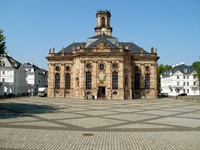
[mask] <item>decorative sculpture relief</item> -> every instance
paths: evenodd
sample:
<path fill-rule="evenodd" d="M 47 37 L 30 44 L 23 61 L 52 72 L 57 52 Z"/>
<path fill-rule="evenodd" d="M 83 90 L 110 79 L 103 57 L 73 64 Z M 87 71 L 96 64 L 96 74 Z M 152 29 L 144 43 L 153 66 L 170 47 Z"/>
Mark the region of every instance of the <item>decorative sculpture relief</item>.
<path fill-rule="evenodd" d="M 101 71 L 98 76 L 99 77 L 99 81 L 103 83 L 105 80 L 106 75 L 105 74 L 103 71 Z"/>

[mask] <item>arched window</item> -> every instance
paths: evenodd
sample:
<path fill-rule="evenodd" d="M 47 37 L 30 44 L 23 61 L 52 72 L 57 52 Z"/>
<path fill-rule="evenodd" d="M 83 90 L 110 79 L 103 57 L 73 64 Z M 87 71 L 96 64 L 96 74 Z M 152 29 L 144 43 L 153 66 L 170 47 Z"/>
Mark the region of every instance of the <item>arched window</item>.
<path fill-rule="evenodd" d="M 150 89 L 150 74 L 146 73 L 148 74 L 145 74 L 145 89 Z"/>
<path fill-rule="evenodd" d="M 58 74 L 55 74 L 55 89 L 60 89 L 60 74 L 56 73 Z"/>
<path fill-rule="evenodd" d="M 89 71 L 87 72 L 86 73 L 86 89 L 91 89 L 92 78 L 91 77 L 91 72 Z"/>
<path fill-rule="evenodd" d="M 102 26 L 105 26 L 105 17 L 102 17 Z"/>
<path fill-rule="evenodd" d="M 134 79 L 134 86 L 135 90 L 139 90 L 140 88 L 140 74 L 135 74 Z"/>
<path fill-rule="evenodd" d="M 67 72 L 66 77 L 65 81 L 66 81 L 65 87 L 66 89 L 70 89 L 70 74 L 68 73 Z"/>
<path fill-rule="evenodd" d="M 114 71 L 112 74 L 112 89 L 118 89 L 118 72 Z"/>

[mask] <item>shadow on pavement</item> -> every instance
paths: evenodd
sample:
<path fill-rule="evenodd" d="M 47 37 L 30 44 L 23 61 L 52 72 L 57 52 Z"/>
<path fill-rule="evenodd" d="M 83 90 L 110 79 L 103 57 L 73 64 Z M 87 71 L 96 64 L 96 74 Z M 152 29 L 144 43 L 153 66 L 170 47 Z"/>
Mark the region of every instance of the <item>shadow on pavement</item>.
<path fill-rule="evenodd" d="M 29 104 L 10 103 L 0 103 L 0 119 L 11 118 L 15 118 L 24 116 L 28 116 L 34 114 L 49 113 L 53 112 L 58 108 L 55 108 L 51 106 L 45 105 Z"/>

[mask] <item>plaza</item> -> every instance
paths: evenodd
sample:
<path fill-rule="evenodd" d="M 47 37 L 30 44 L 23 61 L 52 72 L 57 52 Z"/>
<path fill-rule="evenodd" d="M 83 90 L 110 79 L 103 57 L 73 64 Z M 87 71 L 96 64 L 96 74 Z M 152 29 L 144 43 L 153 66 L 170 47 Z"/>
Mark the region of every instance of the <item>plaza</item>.
<path fill-rule="evenodd" d="M 118 100 L 84 100 L 60 98 L 23 97 L 23 98 L 0 100 L 0 149 L 25 150 L 29 149 L 48 150 L 62 149 L 65 150 L 121 150 L 159 150 L 163 149 L 168 150 L 196 150 L 200 149 L 200 103 L 198 102 L 179 100 L 170 98 L 150 99 Z"/>

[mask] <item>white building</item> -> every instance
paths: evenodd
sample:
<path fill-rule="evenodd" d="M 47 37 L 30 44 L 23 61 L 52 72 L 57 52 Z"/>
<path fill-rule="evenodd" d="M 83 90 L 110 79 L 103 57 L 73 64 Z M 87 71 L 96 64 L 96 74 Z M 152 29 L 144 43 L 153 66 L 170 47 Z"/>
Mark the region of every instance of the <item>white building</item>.
<path fill-rule="evenodd" d="M 160 77 L 161 79 L 161 93 L 168 93 L 169 96 L 177 96 L 178 94 L 185 93 L 188 95 L 199 95 L 199 83 L 197 77 L 195 76 L 196 72 L 193 66 L 187 66 L 183 63 L 181 63 L 173 66 L 172 65 L 172 69 L 168 70 L 163 72 Z"/>
<path fill-rule="evenodd" d="M 0 58 L 0 95 L 6 95 L 10 93 L 12 93 L 16 95 L 22 93 L 28 93 L 37 94 L 38 88 L 38 87 L 42 87 L 47 86 L 47 71 L 38 67 L 37 66 L 30 63 L 26 63 L 22 64 L 14 59 L 10 56 L 6 54 Z"/>
<path fill-rule="evenodd" d="M 12 56 L 7 55 L 3 55 L 5 56 L 1 57 L 0 75 L 0 83 L 1 81 L 0 88 L 0 95 L 5 95 L 11 93 L 15 94 L 27 92 L 26 91 L 25 85 L 27 84 L 26 81 L 26 73 L 24 68 L 22 64 L 11 57 Z"/>
<path fill-rule="evenodd" d="M 38 87 L 46 87 L 47 85 L 47 76 L 48 74 L 46 70 L 42 69 L 35 65 L 31 63 L 27 62 L 23 64 L 24 67 L 26 71 L 26 80 L 27 84 L 26 86 L 27 88 L 29 93 L 37 94 L 36 93 L 38 92 Z"/>

